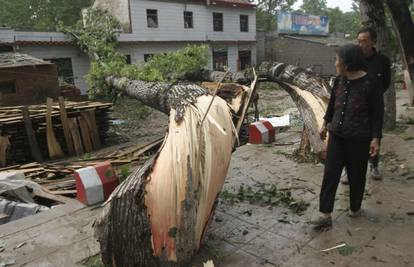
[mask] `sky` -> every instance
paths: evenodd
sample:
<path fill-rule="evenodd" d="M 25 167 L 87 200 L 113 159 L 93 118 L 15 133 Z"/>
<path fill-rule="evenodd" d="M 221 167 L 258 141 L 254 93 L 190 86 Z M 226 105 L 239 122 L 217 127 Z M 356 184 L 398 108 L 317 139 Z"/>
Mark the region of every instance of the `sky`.
<path fill-rule="evenodd" d="M 352 0 L 327 0 L 327 6 L 333 8 L 338 7 L 343 11 L 345 12 L 353 10 L 352 9 Z M 302 1 L 300 0 L 298 0 L 296 4 L 295 3 L 294 8 L 298 8 L 302 5 Z"/>

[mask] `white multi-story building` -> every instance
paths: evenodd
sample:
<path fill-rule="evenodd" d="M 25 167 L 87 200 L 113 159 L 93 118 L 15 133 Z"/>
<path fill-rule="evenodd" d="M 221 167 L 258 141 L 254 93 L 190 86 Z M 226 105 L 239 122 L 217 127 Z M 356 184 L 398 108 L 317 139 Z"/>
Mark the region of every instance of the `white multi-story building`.
<path fill-rule="evenodd" d="M 183 48 L 188 44 L 205 44 L 209 45 L 211 55 L 208 67 L 210 69 L 221 70 L 225 64 L 232 71 L 242 70 L 247 66 L 254 66 L 256 62 L 256 27 L 255 6 L 245 0 L 129 0 L 96 0 L 95 6 L 106 9 L 119 19 L 125 31 L 119 35 L 119 50 L 129 59 L 131 63 L 138 64 L 143 62 L 155 54 L 173 51 Z M 61 76 L 81 89 L 82 93 L 87 93 L 87 85 L 84 78 L 89 68 L 89 59 L 64 34 L 55 32 L 26 32 L 3 28 L 0 32 L 0 44 L 13 44 L 16 51 L 54 62 L 58 64 Z"/>

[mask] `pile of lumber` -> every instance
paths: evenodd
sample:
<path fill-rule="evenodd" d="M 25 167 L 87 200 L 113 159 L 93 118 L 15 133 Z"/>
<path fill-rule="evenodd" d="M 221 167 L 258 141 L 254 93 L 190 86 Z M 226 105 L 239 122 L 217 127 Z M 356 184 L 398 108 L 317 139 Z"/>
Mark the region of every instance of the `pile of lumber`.
<path fill-rule="evenodd" d="M 80 102 L 74 102 L 66 101 L 60 96 L 58 103 L 49 98 L 46 105 L 0 107 L 0 157 L 2 166 L 7 165 L 34 161 L 41 162 L 47 159 L 56 159 L 66 156 L 79 155 L 99 149 L 105 141 L 108 130 L 110 126 L 110 115 L 112 104 L 88 101 Z"/>
<path fill-rule="evenodd" d="M 159 139 L 144 145 L 141 144 L 112 152 L 106 153 L 102 155 L 97 154 L 92 157 L 57 161 L 45 163 L 32 162 L 27 164 L 19 165 L 19 164 L 6 167 L 0 168 L 0 172 L 6 171 L 11 172 L 22 172 L 27 179 L 37 183 L 49 191 L 53 194 L 74 197 L 76 196 L 76 187 L 74 173 L 77 169 L 95 165 L 98 163 L 105 161 L 109 161 L 114 168 L 128 164 L 132 167 L 133 166 L 142 164 L 147 158 L 155 153 L 162 143 L 163 139 Z"/>

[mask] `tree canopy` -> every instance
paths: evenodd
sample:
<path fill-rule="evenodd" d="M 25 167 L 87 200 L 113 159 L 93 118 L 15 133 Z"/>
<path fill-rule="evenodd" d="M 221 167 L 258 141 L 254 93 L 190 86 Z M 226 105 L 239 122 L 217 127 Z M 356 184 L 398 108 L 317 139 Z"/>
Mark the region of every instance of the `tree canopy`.
<path fill-rule="evenodd" d="M 14 28 L 20 30 L 54 31 L 55 31 L 59 21 L 62 22 L 66 25 L 74 25 L 80 17 L 82 9 L 91 5 L 93 1 L 91 0 L 11 0 L 0 0 L 0 26 L 5 26 Z"/>

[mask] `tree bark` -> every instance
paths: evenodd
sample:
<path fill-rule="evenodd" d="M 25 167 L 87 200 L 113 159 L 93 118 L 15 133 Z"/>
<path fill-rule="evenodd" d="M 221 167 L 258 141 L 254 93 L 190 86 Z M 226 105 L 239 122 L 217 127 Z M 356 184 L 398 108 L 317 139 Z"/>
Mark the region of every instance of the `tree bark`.
<path fill-rule="evenodd" d="M 180 122 L 182 120 L 186 106 L 193 104 L 196 102 L 197 97 L 207 94 L 207 90 L 195 84 L 189 83 L 180 83 L 174 84 L 162 82 L 149 82 L 138 80 L 132 80 L 125 78 L 120 78 L 111 76 L 106 79 L 106 81 L 109 85 L 114 87 L 131 97 L 135 98 L 144 104 L 168 115 L 169 115 L 171 107 L 176 110 L 176 122 Z"/>
<path fill-rule="evenodd" d="M 323 119 L 329 100 L 330 95 L 328 86 L 318 77 L 308 74 L 302 69 L 298 67 L 282 63 L 266 62 L 259 67 L 259 72 L 261 76 L 278 83 L 289 93 L 298 108 L 304 123 L 304 127 L 312 149 L 312 152 L 321 157 L 324 153 L 326 149 L 326 143 L 320 139 L 319 132 L 323 124 Z M 309 142 L 307 141 L 302 138 L 302 142 Z"/>
<path fill-rule="evenodd" d="M 394 24 L 399 42 L 400 48 L 402 55 L 404 64 L 409 76 L 406 82 L 411 83 L 407 86 L 409 89 L 410 105 L 414 105 L 414 90 L 412 84 L 414 80 L 414 25 L 409 8 L 409 2 L 406 0 L 385 0 L 386 3 L 391 14 Z"/>
<path fill-rule="evenodd" d="M 377 49 L 392 59 L 389 43 L 391 42 L 390 33 L 387 29 L 385 12 L 384 5 L 383 1 L 375 0 L 360 0 L 360 7 L 363 24 L 367 26 L 371 27 L 375 29 L 377 33 Z M 396 122 L 396 94 L 394 84 L 392 81 L 390 87 L 384 95 L 384 129 L 391 129 L 395 128 Z"/>

